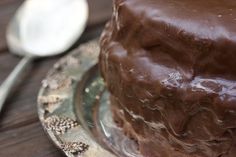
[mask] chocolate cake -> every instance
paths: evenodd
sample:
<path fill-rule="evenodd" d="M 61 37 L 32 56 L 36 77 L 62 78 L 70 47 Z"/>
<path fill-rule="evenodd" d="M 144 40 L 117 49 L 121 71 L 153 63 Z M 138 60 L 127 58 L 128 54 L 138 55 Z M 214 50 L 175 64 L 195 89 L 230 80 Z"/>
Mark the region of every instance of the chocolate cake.
<path fill-rule="evenodd" d="M 144 157 L 236 157 L 236 0 L 114 0 L 114 9 L 111 21 L 107 24 L 101 39 L 100 69 L 110 94 L 111 106 L 114 119 L 127 135 L 136 141 Z"/>

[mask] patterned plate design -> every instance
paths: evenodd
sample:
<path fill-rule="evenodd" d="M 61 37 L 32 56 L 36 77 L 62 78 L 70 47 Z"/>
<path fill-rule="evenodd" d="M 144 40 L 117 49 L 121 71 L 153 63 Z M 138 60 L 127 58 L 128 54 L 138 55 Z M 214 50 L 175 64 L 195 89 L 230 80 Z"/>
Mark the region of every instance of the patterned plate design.
<path fill-rule="evenodd" d="M 45 80 L 42 81 L 42 86 L 39 92 L 38 99 L 38 112 L 41 123 L 46 132 L 54 143 L 69 157 L 115 157 L 112 154 L 104 149 L 92 139 L 92 136 L 82 126 L 83 122 L 78 120 L 75 109 L 74 101 L 76 96 L 77 87 L 83 78 L 84 73 L 96 65 L 99 52 L 98 40 L 94 40 L 81 46 L 77 49 L 59 61 L 54 66 L 49 72 Z"/>

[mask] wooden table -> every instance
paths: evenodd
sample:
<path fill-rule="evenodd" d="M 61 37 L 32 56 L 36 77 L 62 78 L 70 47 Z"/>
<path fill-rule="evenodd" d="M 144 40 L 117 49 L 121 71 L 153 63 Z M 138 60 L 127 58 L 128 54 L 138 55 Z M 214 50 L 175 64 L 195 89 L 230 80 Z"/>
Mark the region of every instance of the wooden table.
<path fill-rule="evenodd" d="M 44 132 L 38 119 L 36 104 L 38 91 L 41 85 L 41 81 L 52 66 L 63 55 L 55 57 L 36 61 L 25 73 L 23 78 L 19 79 L 19 83 L 15 90 L 9 98 L 1 115 L 0 116 L 0 157 L 60 157 L 65 156 L 53 144 Z M 5 35 L 6 26 L 12 16 L 17 8 L 24 0 L 0 0 L 0 83 L 6 78 L 20 60 L 20 58 L 10 54 L 6 46 Z M 82 37 L 74 47 L 95 37 L 98 37 L 105 23 L 111 14 L 111 6 L 112 0 L 89 0 L 90 16 L 87 29 L 86 30 Z"/>

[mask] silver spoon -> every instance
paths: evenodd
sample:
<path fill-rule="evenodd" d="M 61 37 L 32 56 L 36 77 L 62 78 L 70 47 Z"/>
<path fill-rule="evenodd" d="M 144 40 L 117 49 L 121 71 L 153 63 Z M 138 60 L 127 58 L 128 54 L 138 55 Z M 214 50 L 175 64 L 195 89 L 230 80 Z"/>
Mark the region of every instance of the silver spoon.
<path fill-rule="evenodd" d="M 15 15 L 11 21 L 7 30 L 6 37 L 8 46 L 11 52 L 24 57 L 9 76 L 0 87 L 0 113 L 7 98 L 19 76 L 24 70 L 35 58 L 51 56 L 61 54 L 67 50 L 76 42 L 83 32 L 85 28 L 88 17 L 88 6 L 86 0 L 26 0 L 22 5 L 17 11 Z"/>

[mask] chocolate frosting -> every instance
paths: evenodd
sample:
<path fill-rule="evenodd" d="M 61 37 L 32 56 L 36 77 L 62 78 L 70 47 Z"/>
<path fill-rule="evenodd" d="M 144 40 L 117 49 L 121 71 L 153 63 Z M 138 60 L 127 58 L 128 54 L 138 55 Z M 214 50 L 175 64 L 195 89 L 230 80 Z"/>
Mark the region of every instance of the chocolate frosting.
<path fill-rule="evenodd" d="M 157 157 L 189 157 L 190 153 L 192 157 L 234 157 L 236 153 L 236 35 L 236 0 L 200 0 L 196 1 L 184 0 L 115 0 L 112 19 L 107 25 L 101 39 L 101 45 L 100 66 L 102 74 L 112 95 L 112 104 L 114 108 L 114 117 L 123 123 L 124 130 L 129 130 L 131 135 L 136 139 L 144 156 Z"/>

